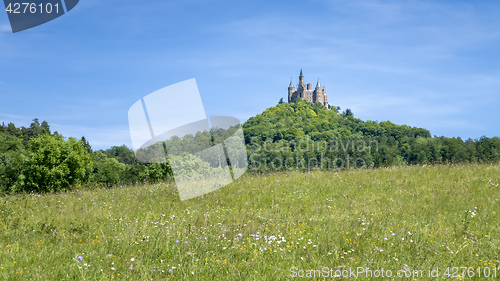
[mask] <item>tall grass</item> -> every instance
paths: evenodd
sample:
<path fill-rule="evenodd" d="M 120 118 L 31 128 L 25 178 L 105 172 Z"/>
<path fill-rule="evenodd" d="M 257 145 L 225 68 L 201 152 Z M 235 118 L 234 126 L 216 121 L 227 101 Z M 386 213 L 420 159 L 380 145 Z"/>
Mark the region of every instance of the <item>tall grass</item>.
<path fill-rule="evenodd" d="M 181 279 L 204 280 L 289 280 L 294 272 L 309 273 L 326 267 L 334 271 L 360 267 L 375 270 L 391 270 L 394 276 L 398 270 L 422 270 L 425 278 L 429 269 L 439 268 L 442 279 L 445 267 L 488 267 L 492 269 L 500 266 L 500 205 L 500 165 L 405 167 L 335 172 L 285 173 L 263 176 L 244 176 L 237 181 L 212 193 L 186 201 L 180 201 L 174 184 L 141 185 L 102 190 L 85 190 L 55 194 L 24 194 L 0 197 L 0 280 L 174 280 Z M 461 269 L 456 279 L 465 279 Z M 370 279 L 361 273 L 358 279 Z"/>

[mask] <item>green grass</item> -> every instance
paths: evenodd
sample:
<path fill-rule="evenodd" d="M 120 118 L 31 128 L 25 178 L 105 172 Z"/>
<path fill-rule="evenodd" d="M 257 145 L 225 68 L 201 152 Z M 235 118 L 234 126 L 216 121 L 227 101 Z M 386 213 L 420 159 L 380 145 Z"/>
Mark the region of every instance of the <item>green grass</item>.
<path fill-rule="evenodd" d="M 391 270 L 394 276 L 401 269 L 422 270 L 425 278 L 429 269 L 439 267 L 439 279 L 448 279 L 444 274 L 445 267 L 490 267 L 492 276 L 494 267 L 500 266 L 500 206 L 499 165 L 407 167 L 337 172 L 287 173 L 264 176 L 246 176 L 212 193 L 186 201 L 180 201 L 174 185 L 163 184 L 134 186 L 103 190 L 86 190 L 57 194 L 29 194 L 0 197 L 0 280 L 238 280 L 291 280 L 291 267 L 303 270 L 321 270 L 325 267 L 338 270 L 361 267 L 373 270 Z M 370 279 L 361 274 L 358 279 Z"/>

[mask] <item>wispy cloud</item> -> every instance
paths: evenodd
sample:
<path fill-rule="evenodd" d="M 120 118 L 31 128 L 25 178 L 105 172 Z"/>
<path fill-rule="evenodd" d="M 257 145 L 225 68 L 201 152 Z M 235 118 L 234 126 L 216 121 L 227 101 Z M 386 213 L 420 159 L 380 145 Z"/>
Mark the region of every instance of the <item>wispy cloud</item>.
<path fill-rule="evenodd" d="M 0 34 L 5 33 L 12 33 L 12 31 L 10 25 L 6 24 L 0 24 Z"/>
<path fill-rule="evenodd" d="M 2 122 L 6 124 L 10 123 L 14 123 L 17 127 L 24 126 L 26 127 L 30 125 L 33 118 L 28 116 L 14 114 L 6 113 L 0 113 L 0 122 Z"/>

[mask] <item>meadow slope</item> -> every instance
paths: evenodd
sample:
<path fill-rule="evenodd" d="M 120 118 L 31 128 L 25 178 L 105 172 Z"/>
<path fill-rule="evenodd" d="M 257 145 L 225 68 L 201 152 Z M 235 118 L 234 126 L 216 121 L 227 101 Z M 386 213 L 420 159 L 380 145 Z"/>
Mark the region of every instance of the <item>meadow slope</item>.
<path fill-rule="evenodd" d="M 401 279 L 425 279 L 429 269 L 439 268 L 439 279 L 448 279 L 443 270 L 448 267 L 474 267 L 475 277 L 488 266 L 491 275 L 500 276 L 500 189 L 499 185 L 500 165 L 465 165 L 451 166 L 401 167 L 333 172 L 285 173 L 262 176 L 246 175 L 237 181 L 210 194 L 186 201 L 180 201 L 174 184 L 148 184 L 101 190 L 84 190 L 55 194 L 23 194 L 0 197 L 0 280 L 223 280 L 289 280 L 295 274 L 324 274 L 325 267 L 339 272 L 359 267 L 372 270 L 391 270 L 393 280 L 398 270 L 422 270 L 423 277 L 419 275 Z M 468 279 L 460 269 L 453 280 Z M 369 279 L 362 273 L 357 279 Z"/>

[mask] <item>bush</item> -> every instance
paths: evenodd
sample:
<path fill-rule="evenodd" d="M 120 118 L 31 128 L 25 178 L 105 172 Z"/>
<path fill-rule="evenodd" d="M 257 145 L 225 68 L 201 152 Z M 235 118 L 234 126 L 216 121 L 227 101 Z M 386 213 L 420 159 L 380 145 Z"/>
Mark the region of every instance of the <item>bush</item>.
<path fill-rule="evenodd" d="M 16 191 L 31 191 L 40 192 L 57 191 L 67 189 L 73 186 L 82 184 L 88 181 L 92 165 L 92 160 L 89 153 L 81 141 L 71 138 L 66 141 L 60 135 L 50 135 L 46 134 L 30 139 L 28 143 L 28 154 L 22 175 L 24 176 L 23 181 L 19 182 L 15 187 Z"/>

